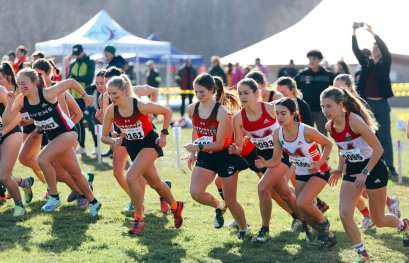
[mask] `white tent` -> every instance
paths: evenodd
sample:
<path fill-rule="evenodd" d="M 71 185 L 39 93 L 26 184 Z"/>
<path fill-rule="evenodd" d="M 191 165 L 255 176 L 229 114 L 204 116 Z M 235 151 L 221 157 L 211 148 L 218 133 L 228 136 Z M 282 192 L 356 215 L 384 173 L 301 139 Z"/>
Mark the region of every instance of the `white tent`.
<path fill-rule="evenodd" d="M 296 64 L 307 64 L 306 53 L 312 49 L 319 49 L 330 63 L 335 63 L 342 57 L 346 63 L 351 64 L 357 63 L 351 47 L 352 26 L 353 22 L 365 22 L 372 26 L 373 31 L 379 35 L 386 43 L 392 54 L 409 55 L 409 35 L 406 31 L 409 26 L 409 19 L 407 19 L 407 13 L 409 2 L 405 0 L 392 0 L 388 1 L 380 0 L 323 0 L 308 14 L 296 24 L 281 32 L 244 49 L 231 54 L 222 58 L 223 63 L 232 63 L 253 64 L 256 57 L 261 59 L 262 64 L 269 65 L 286 65 L 292 58 Z M 361 28 L 356 31 L 360 48 L 366 47 L 371 49 L 374 41 L 371 35 L 365 29 Z"/>
<path fill-rule="evenodd" d="M 35 44 L 35 49 L 44 51 L 48 55 L 61 55 L 63 56 L 71 54 L 73 45 L 78 44 L 83 45 L 85 53 L 90 54 L 102 53 L 104 48 L 108 44 L 113 44 L 117 50 L 116 54 L 127 53 L 132 53 L 138 56 L 138 54 L 163 55 L 169 55 L 169 66 L 170 64 L 170 59 L 171 45 L 169 42 L 159 41 L 153 41 L 141 38 L 134 35 L 125 30 L 115 21 L 111 18 L 105 10 L 101 10 L 100 12 L 78 29 L 70 34 L 59 39 L 38 43 Z"/>

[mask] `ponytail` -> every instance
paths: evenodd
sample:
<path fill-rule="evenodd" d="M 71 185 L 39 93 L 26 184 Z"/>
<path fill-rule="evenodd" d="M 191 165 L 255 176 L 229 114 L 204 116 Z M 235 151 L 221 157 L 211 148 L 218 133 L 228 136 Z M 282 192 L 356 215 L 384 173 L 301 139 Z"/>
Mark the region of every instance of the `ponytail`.
<path fill-rule="evenodd" d="M 56 74 L 56 75 L 60 75 L 60 69 L 57 67 L 52 59 L 49 59 L 48 61 L 54 69 Z"/>
<path fill-rule="evenodd" d="M 378 128 L 378 124 L 371 110 L 368 109 L 363 103 L 361 99 L 353 95 L 347 90 L 342 90 L 338 88 L 326 88 L 321 94 L 321 100 L 325 98 L 330 98 L 334 100 L 338 104 L 342 103 L 345 110 L 349 112 L 352 112 L 360 116 L 371 129 L 375 132 Z"/>
<path fill-rule="evenodd" d="M 235 95 L 231 93 L 226 89 L 225 88 L 223 84 L 223 80 L 220 77 L 216 76 L 217 77 L 213 77 L 216 85 L 216 101 L 225 106 L 227 110 L 231 112 L 235 112 L 240 109 L 240 105 L 239 100 L 236 95 Z"/>

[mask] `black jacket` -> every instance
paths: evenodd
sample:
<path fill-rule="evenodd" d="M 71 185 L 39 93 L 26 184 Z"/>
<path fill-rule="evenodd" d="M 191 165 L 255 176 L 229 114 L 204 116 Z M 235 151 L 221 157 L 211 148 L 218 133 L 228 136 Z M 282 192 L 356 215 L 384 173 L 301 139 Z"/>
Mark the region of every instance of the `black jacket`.
<path fill-rule="evenodd" d="M 106 68 L 109 68 L 114 66 L 118 68 L 123 69 L 123 68 L 125 64 L 125 60 L 122 56 L 118 55 L 119 56 L 115 56 L 108 64 Z"/>
<path fill-rule="evenodd" d="M 321 112 L 320 101 L 320 94 L 333 83 L 334 75 L 333 73 L 327 70 L 320 66 L 317 72 L 312 71 L 309 67 L 305 69 L 300 71 L 294 78 L 297 84 L 297 87 L 301 90 L 303 94 L 303 98 L 310 108 L 312 112 Z"/>
<path fill-rule="evenodd" d="M 313 125 L 311 113 L 309 105 L 302 99 L 298 98 L 297 99 L 298 109 L 302 119 L 302 123 L 303 123 L 312 127 L 313 127 Z"/>
<path fill-rule="evenodd" d="M 379 48 L 382 55 L 382 59 L 378 63 L 374 64 L 373 60 L 364 55 L 362 51 L 359 48 L 356 36 L 352 36 L 352 48 L 355 55 L 362 69 L 360 75 L 359 80 L 357 84 L 357 91 L 360 95 L 360 96 L 364 97 L 363 91 L 364 91 L 369 70 L 374 67 L 377 82 L 380 89 L 379 91 L 383 98 L 388 98 L 394 96 L 392 90 L 391 86 L 391 82 L 389 76 L 391 65 L 392 58 L 390 53 L 387 47 L 380 37 L 374 34 L 374 36 L 376 43 Z"/>

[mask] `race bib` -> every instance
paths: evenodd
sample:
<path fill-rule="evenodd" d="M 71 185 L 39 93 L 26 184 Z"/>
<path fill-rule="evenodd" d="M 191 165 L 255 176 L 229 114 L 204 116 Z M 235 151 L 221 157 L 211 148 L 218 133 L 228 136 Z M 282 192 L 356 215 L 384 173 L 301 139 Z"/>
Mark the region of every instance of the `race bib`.
<path fill-rule="evenodd" d="M 251 140 L 256 146 L 259 150 L 273 149 L 274 147 L 273 135 L 269 135 L 263 138 L 251 138 Z"/>
<path fill-rule="evenodd" d="M 142 126 L 139 126 L 135 128 L 121 129 L 121 132 L 125 134 L 127 140 L 140 140 L 144 138 L 144 132 L 142 128 Z"/>
<path fill-rule="evenodd" d="M 60 126 L 54 121 L 53 117 L 51 117 L 45 120 L 39 121 L 34 121 L 34 124 L 39 127 L 43 129 L 44 130 L 52 130 Z"/>
<path fill-rule="evenodd" d="M 304 168 L 309 168 L 311 167 L 311 163 L 312 161 L 310 157 L 301 157 L 289 156 L 289 158 L 290 162 L 294 163 L 296 166 Z"/>
<path fill-rule="evenodd" d="M 29 112 L 23 112 L 25 113 L 21 113 L 21 119 L 25 121 L 29 121 L 31 119 L 28 113 Z"/>
<path fill-rule="evenodd" d="M 351 149 L 347 150 L 342 150 L 340 151 L 340 155 L 344 157 L 347 160 L 351 162 L 360 162 L 364 160 L 364 158 L 360 153 L 360 149 Z"/>
<path fill-rule="evenodd" d="M 201 137 L 196 139 L 193 143 L 196 144 L 201 144 L 201 145 L 205 144 L 209 144 L 213 142 L 213 137 L 211 136 L 203 136 Z"/>

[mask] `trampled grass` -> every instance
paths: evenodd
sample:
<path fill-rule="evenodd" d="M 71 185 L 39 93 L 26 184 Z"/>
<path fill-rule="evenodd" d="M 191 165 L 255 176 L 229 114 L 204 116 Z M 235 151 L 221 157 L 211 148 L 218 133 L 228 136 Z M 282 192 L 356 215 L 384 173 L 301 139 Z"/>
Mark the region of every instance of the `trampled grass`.
<path fill-rule="evenodd" d="M 13 205 L 10 200 L 0 208 L 0 262 L 304 262 L 352 262 L 355 254 L 345 234 L 338 214 L 339 186 L 332 189 L 327 186 L 320 195 L 331 207 L 326 214 L 330 220 L 332 230 L 338 235 L 339 245 L 323 252 L 316 243 L 306 243 L 304 234 L 296 235 L 285 230 L 290 227 L 291 218 L 274 203 L 270 227 L 271 239 L 265 245 L 255 244 L 248 240 L 240 241 L 236 238 L 235 233 L 227 228 L 213 229 L 214 210 L 200 205 L 191 199 L 189 193 L 190 174 L 184 162 L 181 170 L 177 168 L 175 141 L 171 134 L 165 152 L 165 157 L 158 160 L 156 164 L 162 179 L 171 179 L 174 196 L 185 202 L 183 227 L 178 230 L 174 229 L 172 214 L 164 215 L 160 212 L 158 194 L 148 187 L 145 198 L 145 228 L 141 236 L 129 236 L 127 232 L 132 218 L 121 213 L 129 201 L 113 177 L 110 159 L 105 159 L 105 164 L 99 165 L 92 156 L 80 158 L 83 171 L 95 171 L 95 195 L 103 203 L 98 220 L 91 220 L 89 212 L 76 209 L 74 205 L 65 201 L 69 191 L 65 185 L 59 184 L 63 204 L 56 212 L 49 214 L 39 211 L 44 202 L 37 199 L 46 189 L 37 182 L 34 186 L 34 201 L 28 207 L 29 214 L 25 220 L 17 221 L 12 217 Z M 376 229 L 362 234 L 366 245 L 375 262 L 409 262 L 409 248 L 402 247 L 402 239 L 395 229 Z M 245 210 L 247 219 L 253 235 L 257 234 L 261 221 L 258 205 L 257 188 L 258 177 L 253 173 L 247 171 L 240 173 L 238 197 Z M 399 196 L 403 216 L 409 216 L 409 191 L 408 146 L 402 156 L 403 163 L 404 185 L 396 185 L 396 179 L 390 180 L 388 190 L 390 194 Z M 17 164 L 14 175 L 25 177 L 32 175 L 29 170 Z M 393 139 L 407 140 L 403 131 L 393 129 Z M 190 131 L 185 130 L 181 139 L 181 146 L 189 141 Z M 396 113 L 405 110 L 394 109 L 392 124 L 394 128 Z M 91 152 L 92 141 L 88 135 L 87 142 L 88 151 Z M 335 167 L 335 150 L 330 160 L 331 166 Z M 225 215 L 226 223 L 233 219 L 228 211 Z M 211 185 L 208 190 L 217 195 L 216 187 Z M 357 211 L 354 217 L 358 223 L 362 218 Z M 395 162 L 397 168 L 397 156 Z"/>

